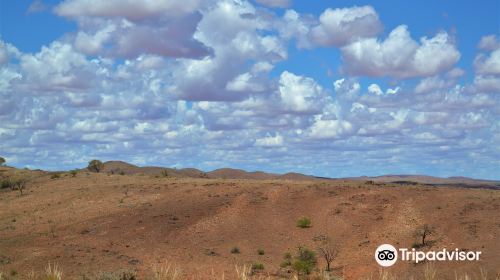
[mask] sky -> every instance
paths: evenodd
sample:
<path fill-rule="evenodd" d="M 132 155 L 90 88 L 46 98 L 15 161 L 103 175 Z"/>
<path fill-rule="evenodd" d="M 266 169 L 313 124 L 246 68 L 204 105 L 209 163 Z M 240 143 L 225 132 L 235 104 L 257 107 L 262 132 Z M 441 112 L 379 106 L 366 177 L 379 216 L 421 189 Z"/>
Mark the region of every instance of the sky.
<path fill-rule="evenodd" d="M 143 166 L 194 167 L 207 171 L 225 167 L 281 173 L 296 172 L 329 177 L 372 176 L 388 174 L 423 174 L 443 177 L 460 176 L 500 180 L 500 1 L 398 1 L 200 0 L 135 0 L 62 0 L 0 0 L 0 154 L 11 166 L 57 170 L 85 167 L 90 159 L 121 160 Z"/>

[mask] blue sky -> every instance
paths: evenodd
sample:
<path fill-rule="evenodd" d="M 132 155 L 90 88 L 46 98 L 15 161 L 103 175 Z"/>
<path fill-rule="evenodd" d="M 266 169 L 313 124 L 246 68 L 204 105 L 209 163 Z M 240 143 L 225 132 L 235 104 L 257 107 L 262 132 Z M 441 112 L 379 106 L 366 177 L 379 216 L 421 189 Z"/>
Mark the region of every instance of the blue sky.
<path fill-rule="evenodd" d="M 84 166 L 89 159 L 123 160 L 138 164 L 198 168 L 206 170 L 229 167 L 276 172 L 294 171 L 330 177 L 393 174 L 420 174 L 500 179 L 499 163 L 500 27 L 500 4 L 496 1 L 412 1 L 295 1 L 287 0 L 229 1 L 171 0 L 123 2 L 86 0 L 38 1 L 0 1 L 0 154 L 13 166 L 52 169 L 68 169 Z"/>

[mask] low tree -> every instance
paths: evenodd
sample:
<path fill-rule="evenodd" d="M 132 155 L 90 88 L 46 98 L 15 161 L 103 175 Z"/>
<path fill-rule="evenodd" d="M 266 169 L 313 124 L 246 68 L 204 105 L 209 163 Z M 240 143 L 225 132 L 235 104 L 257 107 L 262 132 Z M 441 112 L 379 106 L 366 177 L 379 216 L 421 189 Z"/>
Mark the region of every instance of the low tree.
<path fill-rule="evenodd" d="M 28 179 L 27 175 L 23 174 L 17 174 L 8 180 L 10 180 L 10 186 L 11 190 L 16 190 L 16 189 L 21 193 L 19 194 L 23 195 L 23 190 L 25 189 L 27 182 L 28 184 Z"/>
<path fill-rule="evenodd" d="M 99 160 L 95 159 L 90 161 L 87 168 L 89 171 L 98 173 L 104 168 L 104 164 Z"/>
<path fill-rule="evenodd" d="M 319 255 L 322 256 L 326 263 L 326 271 L 331 271 L 331 264 L 337 256 L 338 255 L 338 251 L 336 247 L 334 245 L 329 238 L 323 242 L 322 243 L 318 248 Z"/>
<path fill-rule="evenodd" d="M 415 237 L 420 238 L 421 238 L 421 245 L 419 245 L 423 247 L 426 246 L 426 238 L 430 235 L 434 234 L 435 232 L 435 227 L 426 223 L 415 230 L 414 235 Z"/>
<path fill-rule="evenodd" d="M 5 158 L 1 157 L 0 158 L 0 166 L 3 166 L 4 165 L 6 161 Z"/>
<path fill-rule="evenodd" d="M 292 268 L 300 275 L 303 274 L 307 275 L 311 273 L 315 267 L 317 263 L 317 257 L 315 252 L 304 247 L 299 247 L 298 250 L 297 255 L 294 260 L 292 264 Z"/>

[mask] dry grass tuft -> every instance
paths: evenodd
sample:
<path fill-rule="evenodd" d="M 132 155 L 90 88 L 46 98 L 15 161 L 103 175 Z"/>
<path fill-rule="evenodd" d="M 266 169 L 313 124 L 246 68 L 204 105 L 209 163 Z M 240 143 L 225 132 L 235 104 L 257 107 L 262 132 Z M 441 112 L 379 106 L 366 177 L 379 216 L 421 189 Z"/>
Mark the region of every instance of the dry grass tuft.
<path fill-rule="evenodd" d="M 62 280 L 62 274 L 63 276 L 62 270 L 58 267 L 57 263 L 56 265 L 52 265 L 49 263 L 47 267 L 46 268 L 44 277 L 43 275 L 43 280 Z"/>
<path fill-rule="evenodd" d="M 178 267 L 167 261 L 166 261 L 160 265 L 156 264 L 155 264 L 152 269 L 153 273 L 153 279 L 156 280 L 177 280 L 180 275 L 180 270 Z"/>

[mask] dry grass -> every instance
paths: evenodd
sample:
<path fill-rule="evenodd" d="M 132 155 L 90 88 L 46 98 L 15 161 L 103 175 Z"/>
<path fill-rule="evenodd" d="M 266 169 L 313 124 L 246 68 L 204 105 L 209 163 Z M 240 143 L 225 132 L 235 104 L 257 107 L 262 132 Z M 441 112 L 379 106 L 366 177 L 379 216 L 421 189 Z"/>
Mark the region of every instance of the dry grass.
<path fill-rule="evenodd" d="M 152 267 L 153 275 L 153 280 L 175 280 L 179 278 L 180 274 L 180 270 L 178 267 L 171 263 L 167 261 L 163 262 L 165 263 L 159 264 L 161 265 L 156 264 Z"/>
<path fill-rule="evenodd" d="M 381 269 L 376 277 L 372 275 L 362 279 L 367 280 L 439 280 L 438 271 L 432 264 L 427 264 L 423 269 L 421 274 L 416 276 L 415 275 L 402 277 L 391 273 L 387 270 Z M 172 263 L 165 261 L 164 263 L 152 266 L 152 278 L 146 278 L 153 280 L 170 280 L 183 279 L 181 276 L 181 269 Z M 46 280 L 63 280 L 63 274 L 58 265 L 52 265 L 49 263 L 44 272 L 39 278 L 34 271 L 29 272 L 26 276 L 18 279 L 24 279 L 33 280 L 37 279 Z M 267 275 L 254 275 L 249 265 L 235 266 L 235 270 L 236 278 L 230 277 L 226 279 L 249 280 L 260 280 L 285 279 L 281 277 L 274 277 Z M 473 274 L 465 273 L 461 274 L 455 273 L 455 280 L 490 280 L 488 279 L 500 280 L 500 274 L 494 277 L 488 278 L 488 273 L 484 269 L 480 268 L 477 274 Z M 290 276 L 289 280 L 342 280 L 343 278 L 334 276 L 324 271 L 311 274 L 306 279 L 295 275 Z M 226 280 L 225 274 L 219 275 L 215 274 L 212 269 L 210 277 L 192 278 L 189 279 L 197 279 Z M 0 271 L 0 280 L 6 280 L 11 279 Z"/>
<path fill-rule="evenodd" d="M 43 280 L 61 280 L 63 275 L 62 271 L 58 266 L 57 264 L 53 265 L 51 265 L 50 262 L 46 268 L 45 273 L 44 277 L 43 275 Z"/>

